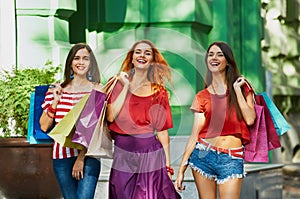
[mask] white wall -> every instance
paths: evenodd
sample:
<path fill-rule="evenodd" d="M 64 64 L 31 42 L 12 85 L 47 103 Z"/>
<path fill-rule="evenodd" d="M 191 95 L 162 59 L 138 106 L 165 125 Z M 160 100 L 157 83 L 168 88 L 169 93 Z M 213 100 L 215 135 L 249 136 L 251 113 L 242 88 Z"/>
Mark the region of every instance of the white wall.
<path fill-rule="evenodd" d="M 15 9 L 14 0 L 0 0 L 0 70 L 10 70 L 12 66 L 16 66 L 16 41 L 15 20 Z"/>

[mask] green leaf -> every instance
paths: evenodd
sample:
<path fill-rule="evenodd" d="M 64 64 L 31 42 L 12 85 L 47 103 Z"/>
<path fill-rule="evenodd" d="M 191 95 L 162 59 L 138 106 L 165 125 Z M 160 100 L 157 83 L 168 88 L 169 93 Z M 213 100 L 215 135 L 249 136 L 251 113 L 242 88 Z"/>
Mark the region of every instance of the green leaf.
<path fill-rule="evenodd" d="M 11 70 L 13 71 L 6 71 L 0 72 L 0 128 L 2 128 L 5 137 L 10 137 L 11 133 L 9 129 L 9 124 L 10 118 L 14 119 L 16 123 L 15 128 L 16 133 L 24 136 L 27 132 L 27 125 L 29 108 L 30 98 L 30 93 L 34 92 L 35 86 L 49 84 L 55 81 L 55 76 L 58 72 L 60 68 L 59 66 L 52 66 L 52 61 L 47 61 L 44 68 L 40 69 L 34 68 L 26 68 L 22 70 L 17 70 L 16 67 Z"/>

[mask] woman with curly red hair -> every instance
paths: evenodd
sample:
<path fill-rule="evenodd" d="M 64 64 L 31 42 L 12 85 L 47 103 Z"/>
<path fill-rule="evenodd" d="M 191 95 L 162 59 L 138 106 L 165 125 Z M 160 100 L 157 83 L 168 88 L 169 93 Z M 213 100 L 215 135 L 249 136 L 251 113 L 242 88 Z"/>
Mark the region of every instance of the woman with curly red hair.
<path fill-rule="evenodd" d="M 171 177 L 174 172 L 170 165 L 170 153 L 168 129 L 173 127 L 172 119 L 167 90 L 165 86 L 165 80 L 171 80 L 171 71 L 165 59 L 152 42 L 146 40 L 142 40 L 135 43 L 129 51 L 122 65 L 121 73 L 118 77 L 118 81 L 112 92 L 107 109 L 107 119 L 110 123 L 109 126 L 115 143 L 113 162 L 110 175 L 109 184 L 109 199 L 126 199 L 139 198 L 148 199 L 181 198 L 174 188 Z"/>

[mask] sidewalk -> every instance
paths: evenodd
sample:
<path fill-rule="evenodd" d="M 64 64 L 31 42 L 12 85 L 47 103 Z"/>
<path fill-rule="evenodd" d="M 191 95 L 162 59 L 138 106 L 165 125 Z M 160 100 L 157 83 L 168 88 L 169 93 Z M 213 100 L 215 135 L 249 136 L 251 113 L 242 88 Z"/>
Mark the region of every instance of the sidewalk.
<path fill-rule="evenodd" d="M 299 199 L 300 197 L 300 163 L 292 163 L 290 164 L 286 164 L 283 168 L 283 199 Z"/>
<path fill-rule="evenodd" d="M 300 199 L 300 164 L 290 164 L 286 165 L 282 164 L 247 164 L 246 167 L 248 174 L 244 180 L 242 189 L 241 199 L 258 199 L 256 198 L 265 199 Z M 108 183 L 107 182 L 109 174 L 109 170 L 111 165 L 111 160 L 102 160 L 101 176 L 100 177 L 96 192 L 95 199 L 107 198 Z M 182 152 L 184 149 L 187 137 L 171 137 L 171 158 L 173 167 L 177 172 L 182 156 Z M 186 190 L 181 193 L 182 199 L 198 199 L 198 194 L 190 169 L 188 169 L 185 175 L 185 182 Z M 173 176 L 174 181 L 177 176 Z"/>
<path fill-rule="evenodd" d="M 283 197 L 283 183 L 282 170 L 283 164 L 246 164 L 245 168 L 248 174 L 247 175 L 243 182 L 242 192 L 241 195 L 241 199 L 283 199 L 295 199 L 293 198 L 287 198 Z M 108 182 L 108 178 L 109 174 L 108 170 L 110 161 L 108 160 L 102 160 L 102 172 L 96 190 L 95 199 L 107 198 Z M 181 195 L 183 199 L 198 199 L 198 195 L 194 180 L 191 171 L 189 167 L 185 174 L 185 179 L 184 184 L 186 187 L 185 191 L 182 192 Z M 174 181 L 176 177 L 176 173 L 173 177 Z M 178 167 L 173 168 L 177 171 Z"/>

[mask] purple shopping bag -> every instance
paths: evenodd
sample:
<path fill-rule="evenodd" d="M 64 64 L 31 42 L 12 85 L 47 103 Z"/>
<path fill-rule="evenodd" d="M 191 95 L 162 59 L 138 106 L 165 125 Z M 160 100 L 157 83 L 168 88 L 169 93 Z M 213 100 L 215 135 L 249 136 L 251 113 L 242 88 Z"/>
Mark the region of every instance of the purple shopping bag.
<path fill-rule="evenodd" d="M 269 162 L 268 151 L 276 149 L 281 147 L 280 141 L 278 136 L 268 108 L 263 96 L 259 94 L 255 94 L 255 102 L 256 120 L 254 124 L 248 128 L 250 132 L 250 143 L 246 144 L 245 147 L 244 160 L 248 162 Z"/>
<path fill-rule="evenodd" d="M 281 147 L 281 144 L 278 136 L 276 130 L 275 125 L 272 119 L 271 114 L 268 107 L 266 102 L 264 96 L 260 94 L 256 94 L 255 97 L 256 102 L 264 107 L 264 111 L 266 127 L 267 131 L 268 150 L 273 150 Z"/>
<path fill-rule="evenodd" d="M 102 92 L 96 90 L 92 90 L 84 108 L 83 109 L 81 114 L 76 124 L 76 129 L 72 139 L 72 142 L 80 144 L 86 147 L 87 148 L 88 147 L 98 121 L 106 98 L 106 94 Z"/>
<path fill-rule="evenodd" d="M 253 125 L 249 127 L 250 135 L 250 143 L 246 144 L 244 150 L 244 160 L 247 162 L 269 162 L 268 152 L 268 148 L 267 127 L 265 118 L 264 107 L 264 106 L 259 105 L 255 104 L 256 117 L 256 121 Z"/>

